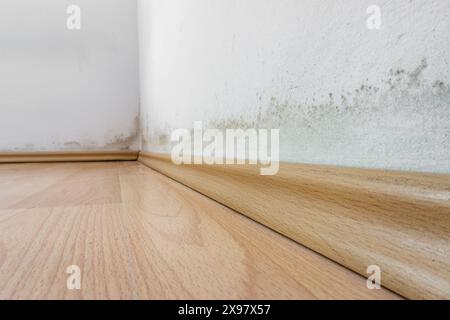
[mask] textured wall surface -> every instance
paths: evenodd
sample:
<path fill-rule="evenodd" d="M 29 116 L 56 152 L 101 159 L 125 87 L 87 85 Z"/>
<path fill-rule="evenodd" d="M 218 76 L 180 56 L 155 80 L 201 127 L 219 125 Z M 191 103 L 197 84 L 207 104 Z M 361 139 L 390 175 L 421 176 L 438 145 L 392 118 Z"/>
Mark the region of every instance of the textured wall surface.
<path fill-rule="evenodd" d="M 136 0 L 1 0 L 0 6 L 0 151 L 31 150 L 125 149 L 138 147 L 137 140 L 139 107 L 138 76 L 138 55 L 136 14 Z M 81 30 L 69 31 L 66 26 L 67 15 L 66 10 L 71 3 L 81 7 Z"/>
<path fill-rule="evenodd" d="M 139 0 L 139 11 L 141 87 L 141 135 L 144 151 L 170 152 L 170 134 L 176 128 L 192 128 L 194 121 L 201 120 L 210 128 L 280 128 L 281 159 L 285 161 L 438 172 L 450 172 L 450 2 L 440 0 L 379 0 L 382 24 L 380 30 L 370 30 L 366 27 L 367 9 L 374 2 L 363 0 L 226 0 Z"/>

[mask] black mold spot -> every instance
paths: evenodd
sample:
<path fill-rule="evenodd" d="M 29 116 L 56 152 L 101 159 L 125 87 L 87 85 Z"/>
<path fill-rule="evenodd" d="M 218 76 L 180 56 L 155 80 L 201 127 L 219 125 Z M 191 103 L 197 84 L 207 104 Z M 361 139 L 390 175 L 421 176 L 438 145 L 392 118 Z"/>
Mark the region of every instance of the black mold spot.
<path fill-rule="evenodd" d="M 280 101 L 275 97 L 271 97 L 268 107 L 254 116 L 241 116 L 212 121 L 209 123 L 210 127 L 221 129 L 232 128 L 280 128 L 290 132 L 289 140 L 295 140 L 294 134 L 305 136 L 298 136 L 299 140 L 305 139 L 304 143 L 309 146 L 313 143 L 305 138 L 311 133 L 315 132 L 320 137 L 327 137 L 331 131 L 330 142 L 337 135 L 341 136 L 342 141 L 365 140 L 370 141 L 377 146 L 373 151 L 383 148 L 384 152 L 396 152 L 396 148 L 408 149 L 406 153 L 412 152 L 411 159 L 421 156 L 416 153 L 420 146 L 430 142 L 430 138 L 433 143 L 448 136 L 450 117 L 450 87 L 440 80 L 432 83 L 423 80 L 423 72 L 429 66 L 425 57 L 416 69 L 409 71 L 399 68 L 390 70 L 388 79 L 378 87 L 367 83 L 363 84 L 352 92 L 341 94 L 340 99 L 332 99 L 332 94 L 328 93 L 328 99 L 324 97 L 320 99 L 313 97 L 312 102 L 300 103 L 293 103 L 286 100 Z M 384 129 L 372 132 L 365 130 L 366 125 L 372 127 L 378 125 Z M 414 131 L 404 129 L 414 124 L 421 125 Z M 364 133 L 365 137 L 360 139 L 354 136 L 355 132 Z M 285 144 L 292 150 L 293 141 Z M 318 144 L 326 144 L 322 139 Z M 432 147 L 427 146 L 422 150 L 427 150 Z M 433 132 L 433 137 L 428 135 Z"/>
<path fill-rule="evenodd" d="M 334 98 L 333 93 L 328 93 L 321 97 L 308 97 L 302 102 L 286 100 L 271 97 L 265 108 L 260 107 L 258 112 L 214 120 L 206 123 L 204 127 L 220 129 L 280 128 L 281 154 L 287 154 L 295 161 L 330 163 L 353 163 L 358 166 L 369 166 L 385 162 L 385 168 L 406 169 L 429 168 L 434 163 L 442 171 L 449 167 L 450 149 L 443 147 L 450 145 L 450 86 L 441 80 L 430 82 L 424 79 L 423 75 L 428 66 L 425 57 L 417 67 L 410 71 L 402 68 L 392 68 L 384 81 L 375 86 L 367 81 L 350 92 L 343 92 Z M 159 130 L 159 136 L 163 135 L 168 130 Z"/>

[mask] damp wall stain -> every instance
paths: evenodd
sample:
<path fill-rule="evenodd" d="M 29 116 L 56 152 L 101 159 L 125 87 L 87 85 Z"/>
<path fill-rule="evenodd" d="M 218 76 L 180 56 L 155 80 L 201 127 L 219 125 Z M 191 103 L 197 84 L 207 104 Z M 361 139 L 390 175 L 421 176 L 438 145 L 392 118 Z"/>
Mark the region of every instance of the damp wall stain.
<path fill-rule="evenodd" d="M 74 139 L 66 141 L 53 141 L 44 145 L 45 144 L 40 143 L 38 148 L 35 144 L 28 144 L 10 149 L 0 150 L 0 151 L 9 152 L 11 151 L 16 152 L 39 151 L 100 151 L 104 150 L 109 151 L 114 151 L 139 150 L 139 128 L 140 126 L 139 121 L 139 116 L 136 116 L 133 121 L 130 131 L 123 133 L 117 133 L 118 129 L 111 128 L 109 132 L 102 137 L 88 138 L 83 137 L 79 139 L 75 140 Z"/>
<path fill-rule="evenodd" d="M 109 142 L 104 146 L 105 149 L 112 150 L 130 150 L 131 146 L 135 143 L 138 136 L 137 133 L 132 133 L 134 134 L 126 135 L 123 134 L 117 135 Z"/>
<path fill-rule="evenodd" d="M 60 1 L 46 1 L 35 4 L 24 1 L 9 1 L 0 10 L 0 37 L 1 41 L 0 60 L 0 151 L 11 152 L 30 151 L 103 150 L 110 145 L 123 149 L 133 148 L 138 150 L 138 144 L 127 138 L 133 136 L 132 122 L 139 109 L 139 77 L 138 40 L 136 24 L 136 1 L 83 1 L 83 10 L 89 13 L 89 19 L 96 23 L 88 27 L 89 31 L 69 33 L 65 27 L 65 5 Z M 31 19 L 26 18 L 30 14 Z"/>
<path fill-rule="evenodd" d="M 79 142 L 75 141 L 64 142 L 64 147 L 75 149 L 77 148 L 81 149 L 82 147 L 82 146 Z"/>
<path fill-rule="evenodd" d="M 103 146 L 104 149 L 113 150 L 125 150 L 138 149 L 137 144 L 139 140 L 140 126 L 140 118 L 138 114 L 134 119 L 132 129 L 129 134 L 117 134 Z"/>
<path fill-rule="evenodd" d="M 427 59 L 423 58 L 416 68 L 409 70 L 398 68 L 392 68 L 381 83 L 371 84 L 369 80 L 353 90 L 339 93 L 324 93 L 301 102 L 271 97 L 266 106 L 255 113 L 248 113 L 226 118 L 203 120 L 205 128 L 226 129 L 244 129 L 253 128 L 280 129 L 280 155 L 282 161 L 330 164 L 361 167 L 378 167 L 390 169 L 415 170 L 450 173 L 450 85 L 440 80 L 429 81 L 424 78 L 424 72 L 428 67 Z M 171 145 L 167 138 L 171 133 L 169 123 L 165 128 L 152 130 L 146 138 L 148 148 L 162 152 L 170 152 Z"/>

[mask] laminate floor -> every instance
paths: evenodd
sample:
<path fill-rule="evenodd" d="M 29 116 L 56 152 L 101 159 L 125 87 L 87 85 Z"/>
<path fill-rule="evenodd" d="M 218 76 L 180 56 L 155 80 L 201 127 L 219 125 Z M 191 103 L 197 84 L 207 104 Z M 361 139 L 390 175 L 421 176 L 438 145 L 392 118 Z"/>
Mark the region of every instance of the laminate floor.
<path fill-rule="evenodd" d="M 0 299 L 399 299 L 396 295 L 386 290 L 367 290 L 366 279 L 253 221 L 186 187 L 136 162 L 86 163 L 8 164 L 0 165 Z M 71 266 L 79 266 L 81 278 L 81 290 L 69 290 L 67 284 L 70 275 L 66 270 Z"/>

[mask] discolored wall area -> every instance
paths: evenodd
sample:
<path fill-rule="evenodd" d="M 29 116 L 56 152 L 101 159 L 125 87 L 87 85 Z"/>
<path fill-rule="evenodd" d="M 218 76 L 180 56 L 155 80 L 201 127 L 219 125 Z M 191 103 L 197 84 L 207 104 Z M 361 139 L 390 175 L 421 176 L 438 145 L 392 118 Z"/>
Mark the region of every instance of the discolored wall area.
<path fill-rule="evenodd" d="M 206 128 L 279 128 L 282 161 L 436 172 L 450 172 L 450 6 L 448 1 L 436 0 L 381 0 L 376 3 L 381 9 L 381 30 L 369 30 L 365 24 L 370 15 L 365 11 L 374 1 L 358 0 L 227 0 L 139 0 L 139 12 L 141 91 L 141 131 L 142 147 L 145 151 L 170 152 L 170 133 L 177 128 L 192 128 L 194 121 L 202 121 Z"/>
<path fill-rule="evenodd" d="M 118 150 L 123 149 L 138 149 L 138 133 L 139 97 L 137 26 L 136 0 L 2 0 L 0 15 L 0 151 Z M 68 5 L 78 5 L 81 9 L 81 30 L 68 31 L 66 21 L 69 16 L 66 12 Z"/>

